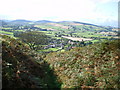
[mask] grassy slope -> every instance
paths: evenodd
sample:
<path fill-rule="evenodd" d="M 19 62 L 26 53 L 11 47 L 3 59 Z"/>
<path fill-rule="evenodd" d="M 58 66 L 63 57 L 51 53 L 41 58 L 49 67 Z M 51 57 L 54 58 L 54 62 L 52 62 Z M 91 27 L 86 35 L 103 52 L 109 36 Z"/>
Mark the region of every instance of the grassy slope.
<path fill-rule="evenodd" d="M 49 29 L 47 28 L 51 29 L 49 28 L 54 29 L 56 30 L 54 31 L 53 29 L 51 36 L 54 36 L 54 33 L 62 32 L 60 33 L 64 34 L 68 34 L 70 32 L 75 32 L 72 34 L 76 34 L 78 36 L 82 36 L 87 38 L 94 37 L 107 38 L 111 38 L 111 36 L 106 36 L 108 37 L 104 36 L 100 36 L 102 35 L 98 33 L 94 33 L 97 31 L 99 32 L 101 30 L 109 31 L 104 27 L 99 27 L 91 25 L 76 25 L 77 23 L 72 24 L 74 23 L 70 22 L 72 23 L 68 22 L 70 23 L 65 22 L 67 23 L 62 22 L 64 23 L 58 23 L 56 27 L 56 23 L 51 25 L 50 24 L 50 23 L 43 24 L 37 25 L 34 26 L 36 27 Z M 60 27 L 60 26 L 67 27 L 69 27 L 69 29 Z M 74 29 L 75 26 L 75 31 Z"/>
<path fill-rule="evenodd" d="M 53 88 L 60 87 L 60 83 L 57 82 L 56 77 L 53 73 L 53 71 L 49 68 L 49 64 L 48 64 L 44 61 L 43 60 L 39 54 L 38 54 L 34 51 L 30 50 L 30 48 L 23 43 L 12 38 L 7 36 L 4 36 L 2 35 L 2 68 L 2 77 L 3 83 L 2 81 L 3 88 Z"/>
<path fill-rule="evenodd" d="M 119 83 L 120 76 L 119 75 L 120 72 L 118 72 L 120 68 L 119 65 L 120 65 L 119 58 L 120 57 L 119 54 L 120 50 L 119 45 L 120 47 L 120 43 L 117 39 L 116 41 L 104 42 L 105 43 L 96 44 L 88 46 L 81 48 L 76 48 L 72 50 L 63 52 L 52 53 L 48 54 L 46 58 L 45 59 L 50 65 L 53 70 L 54 68 L 55 73 L 58 77 L 61 82 L 63 83 L 61 87 L 64 88 L 76 88 L 80 87 L 85 88 L 117 88 Z"/>

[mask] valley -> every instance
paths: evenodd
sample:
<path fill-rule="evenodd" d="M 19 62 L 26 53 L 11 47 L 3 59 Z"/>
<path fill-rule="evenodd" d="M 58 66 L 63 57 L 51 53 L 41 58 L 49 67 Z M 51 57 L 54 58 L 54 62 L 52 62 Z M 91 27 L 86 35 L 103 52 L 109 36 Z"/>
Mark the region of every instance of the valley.
<path fill-rule="evenodd" d="M 116 39 L 117 36 L 118 38 L 118 34 L 116 30 L 114 30 L 118 28 L 112 27 L 107 27 L 99 26 L 91 24 L 79 22 L 73 21 L 66 21 L 56 22 L 44 20 L 33 22 L 35 21 L 19 20 L 13 20 L 15 21 L 8 22 L 4 22 L 4 21 L 2 29 L 1 34 L 8 35 L 13 37 L 18 38 L 19 34 L 26 32 L 33 31 L 43 32 L 44 33 L 50 37 L 49 39 L 49 43 L 46 45 L 42 45 L 42 48 L 40 48 L 44 50 L 37 50 L 39 51 L 46 52 L 44 51 L 50 52 L 52 51 L 69 50 L 73 47 L 80 47 L 94 43 L 98 43 L 105 40 L 111 40 Z"/>
<path fill-rule="evenodd" d="M 12 21 L 1 21 L 2 23 L 0 33 L 2 44 L 2 52 L 0 53 L 2 56 L 2 83 L 3 88 L 27 88 L 32 89 L 30 88 L 39 89 L 50 89 L 57 88 L 58 90 L 65 89 L 69 88 L 73 90 L 80 89 L 98 89 L 98 88 L 107 90 L 108 89 L 120 88 L 119 84 L 120 82 L 120 64 L 119 60 L 120 56 L 119 54 L 120 48 L 119 49 L 120 43 L 119 32 L 116 27 L 104 26 L 100 26 L 87 23 L 72 21 L 64 21 L 58 22 L 43 20 L 39 21 L 17 20 Z"/>

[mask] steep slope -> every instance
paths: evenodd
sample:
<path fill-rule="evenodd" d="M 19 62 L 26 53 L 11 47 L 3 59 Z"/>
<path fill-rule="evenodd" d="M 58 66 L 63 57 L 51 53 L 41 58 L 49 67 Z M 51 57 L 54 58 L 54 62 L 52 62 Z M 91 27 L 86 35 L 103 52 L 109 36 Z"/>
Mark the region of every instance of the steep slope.
<path fill-rule="evenodd" d="M 2 82 L 3 88 L 53 88 L 60 87 L 60 83 L 57 82 L 56 77 L 53 73 L 53 72 L 49 67 L 49 66 L 41 57 L 41 56 L 34 51 L 30 50 L 30 48 L 28 46 L 21 42 L 10 37 L 6 36 L 2 36 Z"/>
<path fill-rule="evenodd" d="M 98 44 L 95 44 L 84 47 L 78 48 L 73 49 L 69 51 L 53 53 L 48 54 L 45 59 L 50 65 L 53 70 L 54 68 L 55 73 L 58 77 L 59 80 L 63 83 L 61 87 L 64 88 L 118 88 L 119 87 L 120 79 L 120 60 L 119 62 L 120 57 L 119 52 L 120 54 L 120 47 L 119 49 L 120 44 L 119 40 L 114 40 L 116 41 L 109 41 Z"/>

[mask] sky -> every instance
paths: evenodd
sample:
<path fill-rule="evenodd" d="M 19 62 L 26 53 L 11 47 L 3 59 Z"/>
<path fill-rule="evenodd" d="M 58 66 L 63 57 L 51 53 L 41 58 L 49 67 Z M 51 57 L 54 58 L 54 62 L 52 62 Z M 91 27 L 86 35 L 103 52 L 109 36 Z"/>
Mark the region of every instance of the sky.
<path fill-rule="evenodd" d="M 78 21 L 83 22 L 96 24 L 101 25 L 113 26 L 117 26 L 118 22 L 118 4 L 119 0 L 0 0 L 0 19 L 16 20 L 17 19 L 35 20 L 44 20 L 61 21 Z"/>

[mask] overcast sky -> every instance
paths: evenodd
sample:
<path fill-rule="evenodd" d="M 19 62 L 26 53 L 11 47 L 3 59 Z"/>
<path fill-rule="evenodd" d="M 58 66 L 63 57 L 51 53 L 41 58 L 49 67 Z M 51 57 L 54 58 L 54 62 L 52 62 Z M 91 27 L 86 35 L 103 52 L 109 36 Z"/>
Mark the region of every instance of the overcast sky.
<path fill-rule="evenodd" d="M 116 25 L 117 25 L 118 19 L 118 1 L 120 0 L 0 0 L 0 18 L 2 19 L 6 19 L 13 20 L 18 19 L 35 20 L 45 20 L 62 21 L 77 21 L 89 23 L 113 26 Z"/>

